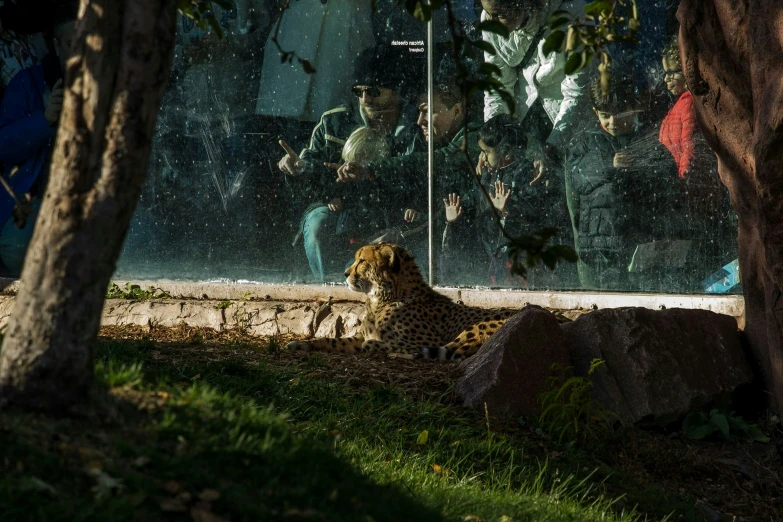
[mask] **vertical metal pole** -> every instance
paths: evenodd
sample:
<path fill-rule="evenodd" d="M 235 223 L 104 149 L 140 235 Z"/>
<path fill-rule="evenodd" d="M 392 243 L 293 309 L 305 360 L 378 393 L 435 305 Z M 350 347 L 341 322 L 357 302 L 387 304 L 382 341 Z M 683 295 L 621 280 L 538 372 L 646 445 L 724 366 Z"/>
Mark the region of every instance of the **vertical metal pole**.
<path fill-rule="evenodd" d="M 427 144 L 428 148 L 428 282 L 431 287 L 435 282 L 434 271 L 435 273 L 435 252 L 434 250 L 435 226 L 434 177 L 434 135 L 432 126 L 433 116 L 433 27 L 433 18 L 435 14 L 433 11 L 433 15 L 427 25 L 427 47 L 426 51 L 427 59 L 427 95 L 428 105 L 427 116 L 429 124 L 428 129 L 428 140 Z"/>

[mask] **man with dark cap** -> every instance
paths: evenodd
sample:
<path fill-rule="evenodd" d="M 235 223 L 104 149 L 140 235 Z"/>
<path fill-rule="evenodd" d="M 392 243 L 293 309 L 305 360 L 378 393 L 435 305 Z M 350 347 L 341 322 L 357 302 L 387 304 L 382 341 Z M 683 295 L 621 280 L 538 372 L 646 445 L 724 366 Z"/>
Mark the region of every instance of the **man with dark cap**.
<path fill-rule="evenodd" d="M 383 43 L 364 50 L 354 63 L 354 79 L 351 91 L 359 103 L 342 105 L 325 112 L 313 132 L 309 144 L 298 156 L 283 139 L 279 143 L 287 152 L 278 165 L 308 204 L 304 214 L 301 231 L 310 268 L 317 281 L 325 281 L 328 261 L 343 260 L 342 254 L 349 253 L 352 248 L 348 234 L 359 228 L 383 228 L 385 223 L 374 223 L 377 216 L 368 205 L 368 198 L 358 193 L 356 188 L 338 184 L 335 169 L 326 165 L 339 163 L 346 139 L 356 128 L 364 126 L 380 130 L 386 135 L 392 155 L 405 154 L 417 130 L 416 123 L 417 111 L 406 99 L 406 95 L 416 91 L 416 84 L 425 76 L 421 58 L 409 52 L 407 47 L 393 47 Z"/>

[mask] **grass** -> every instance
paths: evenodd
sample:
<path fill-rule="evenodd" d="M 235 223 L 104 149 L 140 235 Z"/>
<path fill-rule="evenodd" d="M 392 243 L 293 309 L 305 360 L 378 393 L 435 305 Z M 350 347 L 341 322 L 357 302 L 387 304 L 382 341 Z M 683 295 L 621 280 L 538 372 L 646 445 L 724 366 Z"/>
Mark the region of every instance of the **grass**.
<path fill-rule="evenodd" d="M 53 419 L 19 412 L 0 413 L 0 512 L 3 520 L 321 520 L 394 521 L 437 520 L 460 521 L 629 521 L 639 519 L 633 508 L 637 502 L 649 519 L 658 520 L 675 511 L 679 520 L 701 520 L 691 500 L 635 483 L 633 478 L 601 464 L 601 452 L 556 444 L 543 432 L 514 423 L 501 427 L 455 404 L 450 390 L 414 397 L 394 385 L 368 383 L 351 371 L 338 375 L 324 371 L 331 362 L 325 354 L 305 355 L 295 364 L 279 357 L 280 340 L 274 338 L 256 349 L 241 345 L 217 346 L 204 342 L 185 350 L 152 341 L 101 340 L 96 347 L 96 379 L 112 392 L 97 396 L 98 407 L 84 418 Z M 237 357 L 243 348 L 265 354 L 262 358 Z M 220 355 L 208 360 L 201 356 L 207 351 Z"/>

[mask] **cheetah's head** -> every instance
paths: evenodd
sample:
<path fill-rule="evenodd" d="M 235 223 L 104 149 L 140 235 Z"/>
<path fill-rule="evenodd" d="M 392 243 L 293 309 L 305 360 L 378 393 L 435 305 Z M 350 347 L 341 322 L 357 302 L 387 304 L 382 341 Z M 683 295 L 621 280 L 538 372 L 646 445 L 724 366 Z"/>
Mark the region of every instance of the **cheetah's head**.
<path fill-rule="evenodd" d="M 345 272 L 347 284 L 351 290 L 371 295 L 397 294 L 403 287 L 407 287 L 417 283 L 424 285 L 419 269 L 413 257 L 403 248 L 397 245 L 388 243 L 366 245 L 357 250 L 353 264 Z"/>

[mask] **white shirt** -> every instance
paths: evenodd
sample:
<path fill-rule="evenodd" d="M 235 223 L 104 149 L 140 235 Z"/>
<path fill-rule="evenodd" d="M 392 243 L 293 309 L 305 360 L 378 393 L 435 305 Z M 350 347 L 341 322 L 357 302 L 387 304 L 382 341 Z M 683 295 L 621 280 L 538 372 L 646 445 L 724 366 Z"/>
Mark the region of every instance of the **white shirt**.
<path fill-rule="evenodd" d="M 533 40 L 550 15 L 559 8 L 583 17 L 584 0 L 547 0 L 547 9 L 534 15 L 526 25 L 511 32 L 508 38 L 489 32 L 483 32 L 483 40 L 489 42 L 497 52 L 494 56 L 484 52 L 485 61 L 498 67 L 501 72 L 500 80 L 505 90 L 513 95 L 516 103 L 515 117 L 522 120 L 535 102 L 540 99 L 546 112 L 553 124 L 553 130 L 548 140 L 551 145 L 562 146 L 567 138 L 569 128 L 577 114 L 577 105 L 584 100 L 586 93 L 585 85 L 589 78 L 585 71 L 569 76 L 564 74 L 565 57 L 563 53 L 553 53 L 546 57 L 542 50 L 544 42 L 543 36 L 537 43 Z M 507 105 L 497 93 L 485 93 L 484 121 L 498 114 L 509 112 Z M 534 43 L 538 48 L 524 67 L 518 68 L 529 48 Z M 487 13 L 482 11 L 481 20 L 487 20 Z"/>

